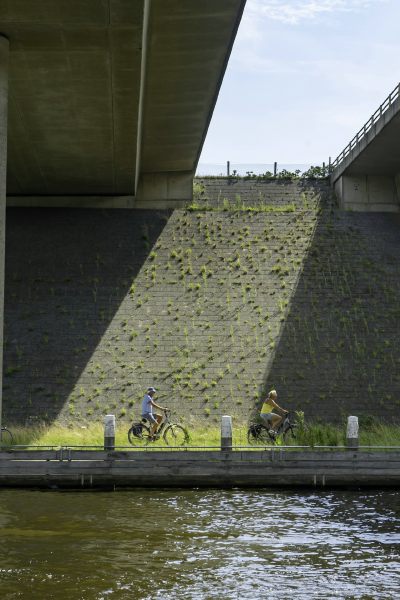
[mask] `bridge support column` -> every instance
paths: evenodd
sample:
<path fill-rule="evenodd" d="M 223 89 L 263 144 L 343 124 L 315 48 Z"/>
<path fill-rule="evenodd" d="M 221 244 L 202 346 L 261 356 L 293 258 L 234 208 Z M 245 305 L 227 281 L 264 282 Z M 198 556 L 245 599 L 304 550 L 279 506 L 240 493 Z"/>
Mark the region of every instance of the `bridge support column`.
<path fill-rule="evenodd" d="M 335 183 L 335 191 L 342 209 L 346 210 L 376 212 L 400 212 L 399 196 L 396 187 L 396 182 L 395 177 L 386 175 L 342 175 Z"/>
<path fill-rule="evenodd" d="M 141 173 L 135 203 L 135 208 L 177 208 L 182 207 L 192 200 L 193 186 L 193 172 L 162 172 L 160 173 Z"/>
<path fill-rule="evenodd" d="M 9 40 L 0 34 L 0 425 L 1 427 L 2 407 L 2 386 L 3 370 L 2 366 L 3 360 L 3 336 L 4 314 L 4 276 L 5 254 L 6 198 L 6 181 L 7 159 L 7 134 L 8 112 L 8 74 L 9 52 Z"/>

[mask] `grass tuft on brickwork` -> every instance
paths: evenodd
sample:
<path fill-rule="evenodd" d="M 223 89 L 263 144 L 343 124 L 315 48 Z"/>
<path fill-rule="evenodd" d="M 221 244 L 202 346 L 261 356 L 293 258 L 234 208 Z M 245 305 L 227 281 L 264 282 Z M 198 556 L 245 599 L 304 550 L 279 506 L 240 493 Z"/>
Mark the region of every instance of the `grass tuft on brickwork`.
<path fill-rule="evenodd" d="M 295 212 L 296 207 L 293 203 L 281 205 L 263 204 L 247 204 L 240 200 L 232 202 L 228 199 L 224 199 L 222 205 L 211 205 L 207 203 L 194 201 L 185 208 L 189 212 L 207 211 L 218 212 L 241 212 L 264 213 L 288 213 Z"/>

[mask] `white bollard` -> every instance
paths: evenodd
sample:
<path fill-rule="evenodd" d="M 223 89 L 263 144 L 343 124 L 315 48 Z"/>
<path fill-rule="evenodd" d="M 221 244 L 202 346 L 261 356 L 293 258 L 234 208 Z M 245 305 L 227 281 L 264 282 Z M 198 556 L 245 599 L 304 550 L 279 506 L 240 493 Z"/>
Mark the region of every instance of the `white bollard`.
<path fill-rule="evenodd" d="M 115 450 L 115 415 L 105 415 L 104 422 L 104 450 Z"/>
<path fill-rule="evenodd" d="M 347 425 L 346 442 L 346 446 L 350 449 L 358 449 L 359 445 L 359 425 L 357 416 L 349 416 L 348 419 Z"/>
<path fill-rule="evenodd" d="M 231 416 L 225 415 L 221 417 L 221 451 L 232 451 L 232 420 Z"/>

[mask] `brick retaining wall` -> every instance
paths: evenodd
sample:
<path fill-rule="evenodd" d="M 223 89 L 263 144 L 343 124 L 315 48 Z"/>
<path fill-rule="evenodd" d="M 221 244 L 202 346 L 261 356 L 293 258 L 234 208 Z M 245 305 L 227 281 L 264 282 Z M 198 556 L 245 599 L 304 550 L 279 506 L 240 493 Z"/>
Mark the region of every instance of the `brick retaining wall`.
<path fill-rule="evenodd" d="M 4 420 L 23 422 L 30 419 L 100 420 L 105 412 L 114 412 L 120 420 L 137 416 L 144 387 L 154 384 L 165 398 L 160 399 L 190 420 L 217 420 L 225 412 L 244 421 L 257 407 L 266 388 L 277 387 L 282 403 L 293 409 L 303 409 L 307 417 L 335 421 L 350 413 L 393 419 L 400 415 L 400 312 L 400 222 L 396 215 L 337 212 L 329 189 L 322 184 L 206 179 L 197 181 L 197 205 L 210 204 L 226 210 L 157 212 L 151 211 L 63 209 L 9 209 L 7 219 Z M 233 210 L 244 202 L 255 207 L 263 204 L 265 211 Z"/>

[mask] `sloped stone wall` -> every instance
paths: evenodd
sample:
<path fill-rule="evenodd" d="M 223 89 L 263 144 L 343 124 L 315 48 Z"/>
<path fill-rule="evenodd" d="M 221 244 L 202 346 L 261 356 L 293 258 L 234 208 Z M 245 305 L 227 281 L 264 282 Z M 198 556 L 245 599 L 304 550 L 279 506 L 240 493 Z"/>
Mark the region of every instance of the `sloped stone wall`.
<path fill-rule="evenodd" d="M 327 184 L 206 179 L 196 181 L 195 201 L 191 209 L 168 212 L 111 210 L 13 209 L 8 215 L 4 403 L 5 420 L 23 421 L 31 417 L 79 421 L 99 420 L 104 413 L 113 412 L 122 420 L 138 416 L 143 390 L 150 384 L 159 388 L 160 404 L 166 404 L 189 420 L 219 420 L 220 414 L 231 414 L 244 421 L 257 410 L 266 388 L 277 387 L 282 405 L 305 411 L 307 417 L 336 421 L 350 413 L 396 418 L 399 414 L 400 386 L 399 373 L 400 227 L 394 216 L 338 212 Z"/>

